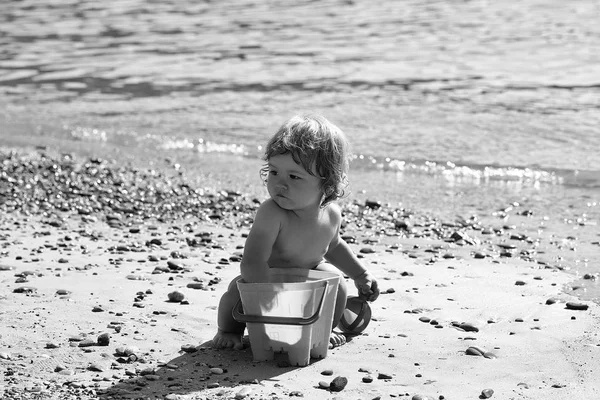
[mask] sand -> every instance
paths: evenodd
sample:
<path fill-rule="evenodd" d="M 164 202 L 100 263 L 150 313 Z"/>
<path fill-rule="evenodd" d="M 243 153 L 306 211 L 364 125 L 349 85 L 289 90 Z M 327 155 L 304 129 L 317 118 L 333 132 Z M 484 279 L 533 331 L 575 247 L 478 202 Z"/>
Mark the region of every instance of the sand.
<path fill-rule="evenodd" d="M 74 212 L 74 208 L 41 207 L 27 216 L 21 207 L 7 207 L 9 198 L 4 191 L 0 221 L 0 368 L 3 378 L 0 389 L 1 399 L 165 399 L 283 399 L 293 397 L 312 399 L 478 399 L 553 399 L 600 398 L 600 385 L 596 375 L 600 367 L 599 313 L 597 304 L 580 300 L 563 291 L 575 277 L 549 265 L 488 252 L 491 240 L 466 242 L 422 234 L 408 234 L 400 223 L 396 230 L 349 223 L 343 232 L 367 266 L 378 277 L 383 294 L 371 306 L 373 319 L 365 332 L 305 367 L 289 366 L 286 354 L 278 354 L 274 361 L 254 362 L 250 346 L 241 351 L 211 349 L 210 342 L 215 332 L 218 301 L 230 280 L 239 273 L 239 263 L 252 206 L 237 214 L 228 209 L 214 219 L 214 208 L 206 215 L 187 215 L 172 220 L 159 217 L 133 218 L 125 212 Z M 320 387 L 319 382 L 329 383 L 337 377 L 345 377 L 348 383 L 339 393 Z M 361 210 L 378 211 L 366 220 L 376 224 L 385 207 L 361 205 Z M 184 302 L 169 301 L 169 294 L 177 290 L 184 295 Z M 1 185 L 19 186 L 5 178 Z M 582 310 L 572 309 L 572 305 L 589 306 Z M 547 259 L 561 254 L 556 250 Z M 84 201 L 74 196 L 69 201 Z"/>

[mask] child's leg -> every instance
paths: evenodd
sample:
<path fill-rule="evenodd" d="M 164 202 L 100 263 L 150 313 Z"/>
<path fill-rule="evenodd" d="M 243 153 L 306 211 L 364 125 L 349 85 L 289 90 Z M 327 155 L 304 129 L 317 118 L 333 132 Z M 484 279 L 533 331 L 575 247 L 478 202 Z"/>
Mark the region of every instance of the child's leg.
<path fill-rule="evenodd" d="M 339 270 L 330 264 L 326 263 L 321 263 L 316 268 L 317 270 L 339 274 L 340 278 L 334 311 L 332 326 L 332 332 L 330 339 L 330 343 L 335 347 L 344 344 L 346 341 L 346 337 L 342 334 L 333 332 L 333 330 L 338 324 L 346 307 L 346 304 L 348 293 L 347 285 L 343 276 Z"/>
<path fill-rule="evenodd" d="M 237 281 L 241 279 L 241 275 L 231 281 L 227 290 L 223 295 L 219 303 L 218 314 L 218 331 L 213 340 L 213 347 L 218 348 L 224 348 L 243 349 L 242 338 L 245 328 L 245 324 L 239 322 L 234 319 L 232 315 L 232 310 L 240 298 L 240 295 L 237 286 Z"/>

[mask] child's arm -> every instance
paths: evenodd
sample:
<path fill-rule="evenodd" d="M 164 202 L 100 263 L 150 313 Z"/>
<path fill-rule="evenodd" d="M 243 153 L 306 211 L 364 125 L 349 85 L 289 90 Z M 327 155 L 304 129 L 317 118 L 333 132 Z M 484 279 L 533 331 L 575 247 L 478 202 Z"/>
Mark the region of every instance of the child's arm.
<path fill-rule="evenodd" d="M 252 283 L 268 281 L 268 275 L 269 271 L 268 260 L 271 254 L 273 245 L 278 235 L 281 221 L 281 208 L 270 199 L 261 204 L 257 212 L 252 227 L 245 243 L 243 256 L 240 267 L 242 277 L 244 281 Z"/>
<path fill-rule="evenodd" d="M 329 246 L 325 259 L 343 272 L 353 280 L 358 290 L 360 295 L 362 295 L 370 301 L 376 300 L 379 295 L 379 292 L 377 280 L 372 276 L 362 264 L 346 242 L 340 237 L 338 224 L 338 229 Z M 339 219 L 341 223 L 341 215 Z"/>

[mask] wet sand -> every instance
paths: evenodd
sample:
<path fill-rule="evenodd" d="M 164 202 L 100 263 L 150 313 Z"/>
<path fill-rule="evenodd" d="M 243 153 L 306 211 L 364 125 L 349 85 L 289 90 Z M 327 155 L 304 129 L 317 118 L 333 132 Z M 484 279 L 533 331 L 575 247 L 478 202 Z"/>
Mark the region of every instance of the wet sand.
<path fill-rule="evenodd" d="M 541 253 L 535 242 L 519 236 L 511 227 L 465 218 L 450 221 L 356 197 L 344 202 L 344 237 L 379 279 L 384 294 L 372 305 L 373 319 L 366 332 L 304 368 L 290 366 L 284 353 L 271 362 L 253 362 L 250 347 L 241 352 L 211 350 L 218 301 L 228 282 L 237 275 L 245 236 L 260 198 L 229 187 L 209 188 L 196 186 L 178 169 L 142 170 L 92 158 L 58 155 L 46 150 L 14 153 L 2 150 L 0 234 L 0 368 L 5 376 L 0 397 L 10 399 L 109 399 L 134 398 L 203 399 L 282 399 L 290 397 L 356 399 L 396 398 L 419 399 L 544 399 L 597 398 L 600 388 L 593 376 L 600 366 L 599 312 L 596 304 L 573 296 L 573 276 L 561 270 L 559 259 L 565 248 L 548 244 Z M 323 387 L 339 376 L 349 381 L 340 393 Z M 184 302 L 168 301 L 174 290 L 184 294 Z"/>

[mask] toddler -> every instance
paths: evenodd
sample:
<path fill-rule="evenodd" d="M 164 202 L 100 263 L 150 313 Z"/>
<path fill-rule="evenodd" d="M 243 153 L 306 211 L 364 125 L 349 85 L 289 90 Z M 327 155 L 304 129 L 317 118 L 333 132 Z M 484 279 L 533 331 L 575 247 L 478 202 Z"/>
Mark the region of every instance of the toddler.
<path fill-rule="evenodd" d="M 349 154 L 347 141 L 342 131 L 322 116 L 314 115 L 294 116 L 284 123 L 267 144 L 264 157 L 267 163 L 261 170 L 270 198 L 260 205 L 245 244 L 241 265 L 241 275 L 234 279 L 220 300 L 218 312 L 218 331 L 213 340 L 213 347 L 243 349 L 242 341 L 245 325 L 233 319 L 232 310 L 240 296 L 237 286 L 238 279 L 253 283 L 269 281 L 269 268 L 301 268 L 343 273 L 353 280 L 361 296 L 370 301 L 376 300 L 379 294 L 377 281 L 360 262 L 347 244 L 340 236 L 342 217 L 340 207 L 333 202 L 344 194 Z M 330 342 L 334 347 L 346 343 L 346 336 L 334 331 L 345 309 L 348 291 L 343 277 L 341 277 L 334 311 L 333 324 Z"/>

